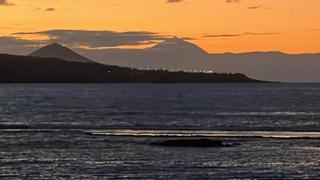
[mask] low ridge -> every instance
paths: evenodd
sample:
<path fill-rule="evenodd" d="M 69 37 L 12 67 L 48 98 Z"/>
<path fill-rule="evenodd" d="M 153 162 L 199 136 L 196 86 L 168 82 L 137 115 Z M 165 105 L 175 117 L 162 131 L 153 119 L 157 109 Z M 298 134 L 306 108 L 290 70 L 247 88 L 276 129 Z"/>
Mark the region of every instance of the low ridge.
<path fill-rule="evenodd" d="M 228 74 L 206 73 L 195 73 L 175 72 L 171 72 L 163 70 L 140 70 L 116 66 L 105 65 L 94 63 L 73 62 L 55 58 L 45 58 L 29 56 L 19 56 L 4 54 L 0 54 L 0 83 L 207 83 L 230 82 L 243 82 L 247 83 L 250 82 L 255 83 L 260 81 L 249 78 L 242 74 Z"/>

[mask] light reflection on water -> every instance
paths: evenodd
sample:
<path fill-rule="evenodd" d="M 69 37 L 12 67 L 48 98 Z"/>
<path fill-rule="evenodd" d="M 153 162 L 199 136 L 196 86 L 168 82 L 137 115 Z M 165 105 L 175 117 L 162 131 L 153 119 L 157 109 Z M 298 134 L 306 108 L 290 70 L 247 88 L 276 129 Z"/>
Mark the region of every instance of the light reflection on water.
<path fill-rule="evenodd" d="M 244 84 L 154 85 L 139 84 L 109 85 L 83 85 L 0 85 L 0 179 L 113 179 L 229 179 L 269 179 L 302 178 L 318 179 L 320 170 L 319 130 L 320 126 L 320 85 L 314 84 Z M 177 137 L 184 136 L 195 138 L 201 136 L 241 145 L 229 148 L 171 148 L 151 146 L 151 142 Z"/>
<path fill-rule="evenodd" d="M 315 139 L 291 139 L 235 138 L 213 138 L 227 142 L 241 143 L 239 146 L 228 148 L 170 148 L 154 146 L 150 146 L 150 142 L 159 141 L 167 139 L 163 137 L 143 137 L 95 136 L 75 131 L 71 132 L 61 131 L 53 134 L 38 132 L 19 132 L 12 136 L 6 132 L 2 132 L 0 137 L 2 142 L 0 167 L 1 177 L 10 174 L 15 178 L 36 177 L 49 178 L 72 178 L 81 179 L 118 178 L 122 177 L 133 178 L 147 178 L 156 179 L 160 177 L 173 179 L 178 178 L 280 178 L 301 178 L 307 175 L 313 179 L 319 176 L 319 166 L 320 161 L 319 140 Z"/>

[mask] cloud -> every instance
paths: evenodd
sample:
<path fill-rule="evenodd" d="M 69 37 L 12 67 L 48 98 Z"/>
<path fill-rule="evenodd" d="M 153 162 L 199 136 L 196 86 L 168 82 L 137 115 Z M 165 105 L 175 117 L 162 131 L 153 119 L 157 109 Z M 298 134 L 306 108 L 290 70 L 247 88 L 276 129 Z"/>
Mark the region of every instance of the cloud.
<path fill-rule="evenodd" d="M 27 45 L 33 45 L 35 42 L 27 40 L 19 39 L 15 37 L 9 36 L 0 36 L 0 47 L 3 46 L 11 46 L 24 45 L 22 46 Z"/>
<path fill-rule="evenodd" d="M 167 3 L 180 3 L 184 0 L 167 0 Z"/>
<path fill-rule="evenodd" d="M 254 6 L 248 6 L 247 9 L 252 10 L 261 9 L 262 8 L 266 10 L 271 9 L 268 7 L 266 7 L 262 5 L 256 5 Z M 226 3 L 240 3 L 240 0 L 225 0 Z"/>
<path fill-rule="evenodd" d="M 77 50 L 90 51 L 118 48 L 144 48 L 149 47 L 159 42 L 172 38 L 172 35 L 162 35 L 156 32 L 140 31 L 118 32 L 105 30 L 101 31 L 87 30 L 65 30 L 53 30 L 34 32 L 21 32 L 12 34 L 8 36 L 0 36 L 0 53 L 20 54 L 22 55 L 30 53 L 38 48 L 54 42 L 56 42 Z M 183 37 L 184 40 L 194 40 L 193 38 L 187 37 Z"/>
<path fill-rule="evenodd" d="M 16 4 L 12 3 L 11 3 L 6 0 L 0 0 L 0 6 L 13 6 Z"/>
<path fill-rule="evenodd" d="M 115 48 L 123 46 L 131 46 L 133 47 L 141 45 L 151 45 L 160 41 L 170 38 L 169 36 L 159 35 L 158 33 L 143 31 L 118 32 L 112 31 L 102 31 L 80 30 L 47 30 L 49 31 L 33 32 L 25 32 L 15 33 L 8 36 L 0 36 L 0 47 L 1 53 L 19 54 L 22 55 L 27 54 L 36 49 L 40 47 L 51 43 L 56 42 L 63 44 L 67 46 L 79 49 L 83 48 L 88 49 L 92 49 Z"/>
<path fill-rule="evenodd" d="M 13 54 L 24 55 L 29 53 L 42 45 L 43 45 L 41 41 L 29 40 L 20 39 L 16 37 L 12 36 L 0 36 L 0 48 L 1 52 L 0 53 L 6 53 Z"/>
<path fill-rule="evenodd" d="M 276 35 L 281 33 L 267 32 L 261 32 L 263 33 L 257 32 L 244 32 L 246 33 L 236 34 L 207 34 L 202 37 L 209 38 L 231 38 L 243 36 L 247 36 L 249 35 L 253 36 L 264 35 L 264 36 L 271 35 Z"/>
<path fill-rule="evenodd" d="M 187 41 L 197 40 L 196 39 L 198 38 L 188 37 L 183 37 L 179 38 Z"/>
<path fill-rule="evenodd" d="M 212 38 L 227 37 L 238 37 L 244 35 L 242 34 L 217 34 L 211 35 L 212 34 L 208 35 L 204 35 L 203 37 Z"/>
<path fill-rule="evenodd" d="M 45 11 L 49 11 L 49 12 L 57 10 L 54 8 L 46 8 Z"/>
<path fill-rule="evenodd" d="M 246 8 L 248 9 L 252 9 L 250 10 L 258 9 L 264 7 L 262 5 L 258 5 L 256 6 L 250 6 Z"/>
<path fill-rule="evenodd" d="M 250 32 L 246 32 L 242 35 L 277 35 L 281 33 L 270 32 L 262 33 Z"/>
<path fill-rule="evenodd" d="M 32 35 L 39 36 L 44 36 L 48 37 L 47 43 L 56 42 L 71 46 L 85 46 L 89 48 L 102 48 L 124 46 L 132 46 L 145 45 L 152 44 L 156 42 L 168 39 L 168 36 L 160 35 L 158 33 L 142 31 L 121 32 L 109 31 L 101 31 L 79 30 L 48 30 L 50 31 L 32 32 L 23 32 L 12 34 L 15 36 L 28 36 Z"/>
<path fill-rule="evenodd" d="M 35 7 L 37 8 L 33 8 L 33 10 L 38 11 L 43 11 L 50 12 L 57 11 L 57 9 L 52 7 L 45 8 Z"/>
<path fill-rule="evenodd" d="M 241 1 L 239 0 L 226 0 L 226 3 L 239 3 Z"/>

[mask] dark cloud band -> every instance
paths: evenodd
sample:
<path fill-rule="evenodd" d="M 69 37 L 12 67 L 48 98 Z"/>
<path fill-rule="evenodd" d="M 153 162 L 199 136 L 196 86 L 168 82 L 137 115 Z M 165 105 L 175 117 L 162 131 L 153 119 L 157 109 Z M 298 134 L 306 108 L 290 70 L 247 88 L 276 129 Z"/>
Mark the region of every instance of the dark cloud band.
<path fill-rule="evenodd" d="M 8 0 L 0 0 L 0 6 L 12 6 L 16 4 L 9 2 L 8 1 Z"/>
<path fill-rule="evenodd" d="M 13 34 L 13 36 L 34 35 L 39 35 L 48 37 L 47 43 L 56 42 L 68 45 L 78 46 L 83 45 L 81 46 L 86 46 L 92 48 L 108 47 L 127 46 L 134 46 L 139 45 L 152 44 L 156 41 L 166 40 L 168 37 L 163 35 L 159 35 L 158 33 L 142 31 L 121 32 L 109 31 L 101 31 L 79 30 L 48 30 L 50 31 L 32 32 L 22 32 Z"/>
<path fill-rule="evenodd" d="M 167 3 L 179 3 L 183 1 L 184 0 L 167 0 Z"/>
<path fill-rule="evenodd" d="M 231 38 L 250 35 L 256 36 L 259 35 L 276 35 L 281 33 L 267 32 L 262 32 L 264 33 L 256 32 L 244 32 L 246 33 L 238 34 L 208 34 L 203 36 L 203 37 L 210 38 Z"/>

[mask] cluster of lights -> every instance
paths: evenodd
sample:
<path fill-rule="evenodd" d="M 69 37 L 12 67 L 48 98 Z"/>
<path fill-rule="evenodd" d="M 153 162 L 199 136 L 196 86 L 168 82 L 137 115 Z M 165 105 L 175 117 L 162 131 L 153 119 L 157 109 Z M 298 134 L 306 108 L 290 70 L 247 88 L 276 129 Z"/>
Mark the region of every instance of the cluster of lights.
<path fill-rule="evenodd" d="M 196 69 L 192 70 L 182 69 L 184 70 L 178 69 L 171 69 L 167 71 L 174 72 L 181 72 L 196 73 L 205 73 L 210 74 L 215 72 L 212 70 L 202 70 Z M 161 70 L 165 70 L 167 69 L 163 69 Z"/>
<path fill-rule="evenodd" d="M 212 74 L 216 72 L 213 70 L 202 70 L 196 69 L 192 70 L 182 69 L 166 69 L 164 68 L 160 69 L 144 68 L 136 68 L 130 67 L 131 70 L 135 69 L 140 70 L 145 70 L 149 71 L 150 70 L 154 70 L 158 71 L 159 70 L 164 71 L 175 72 L 179 72 L 194 73 L 201 73 Z"/>

